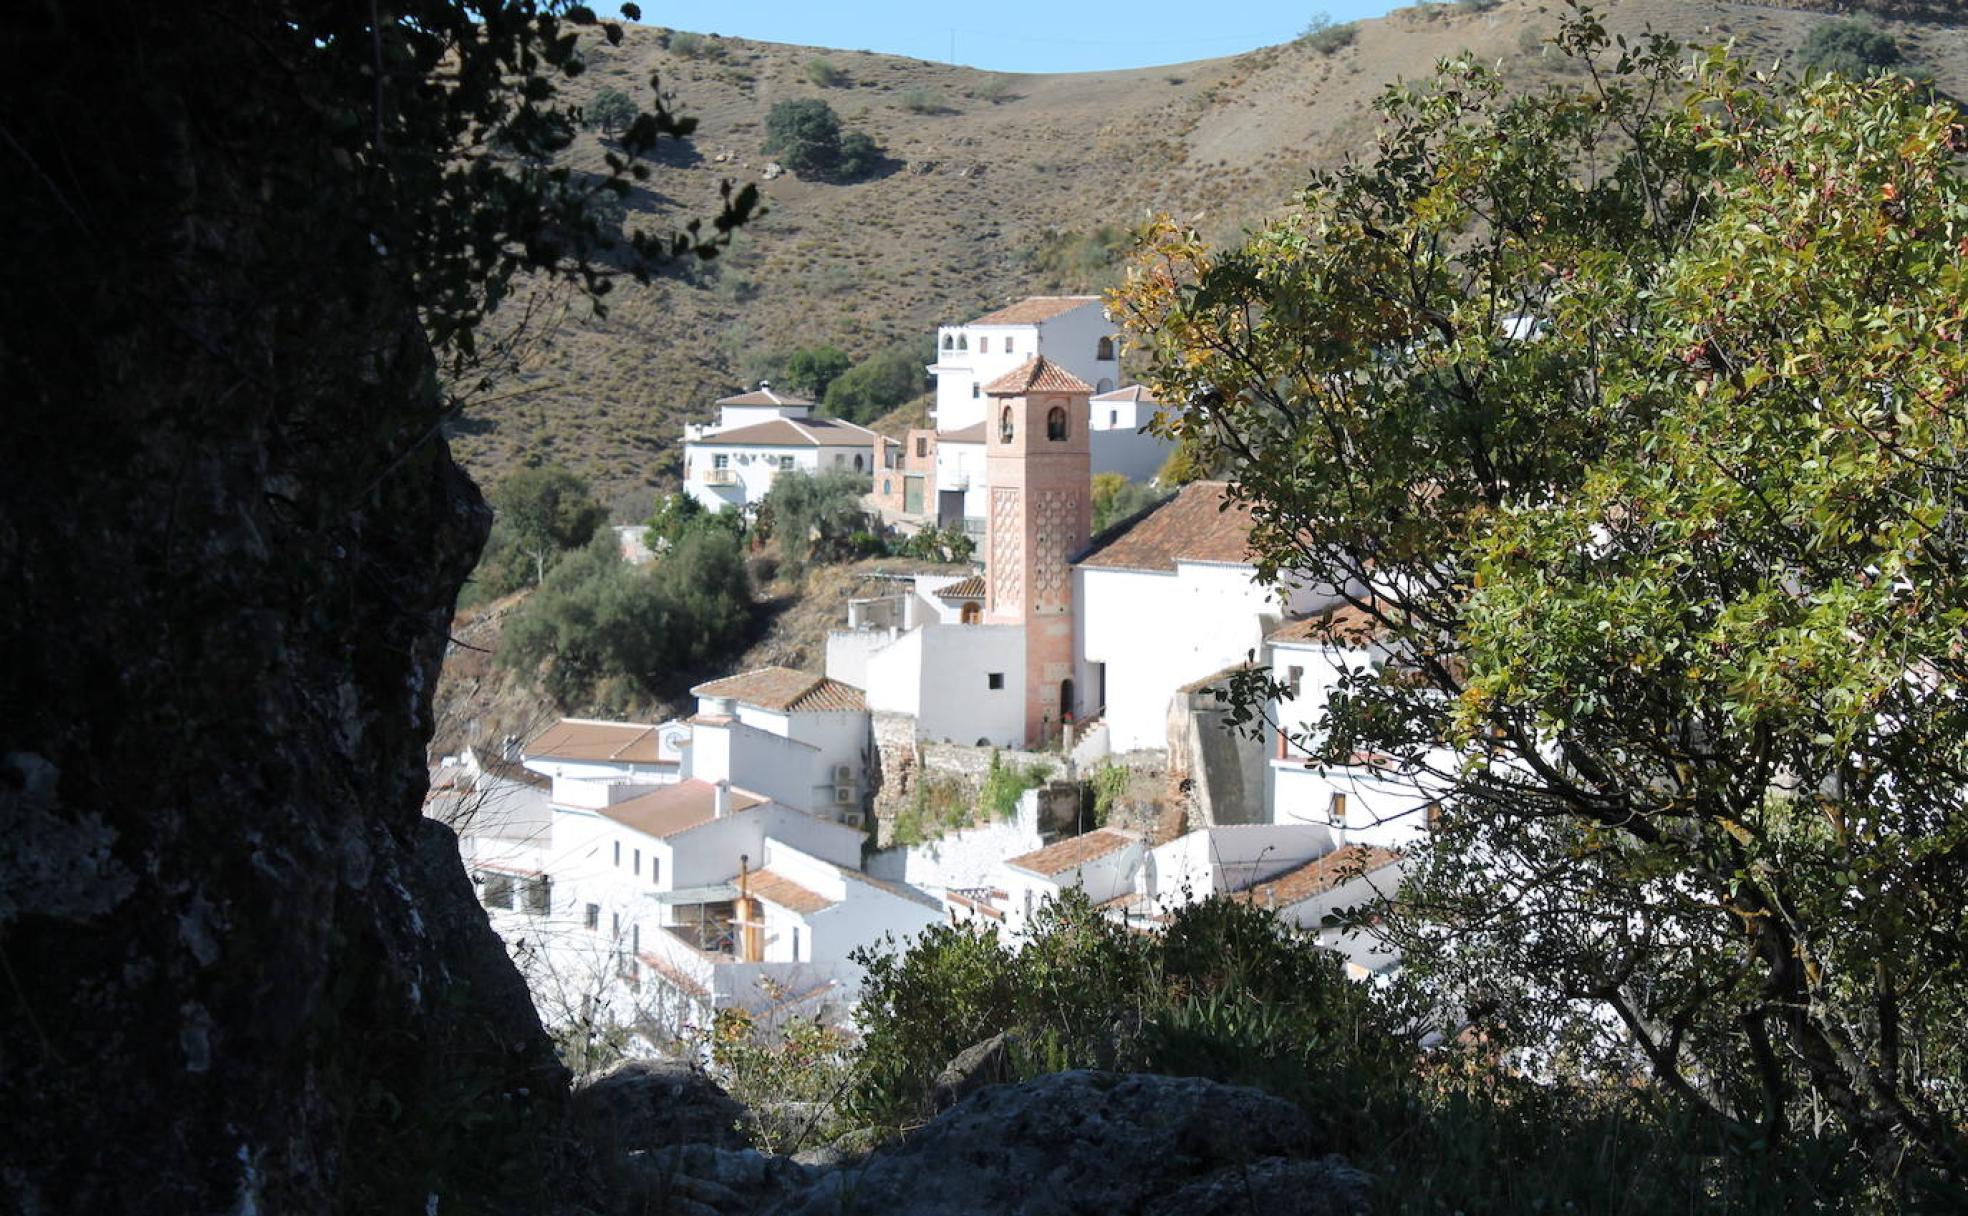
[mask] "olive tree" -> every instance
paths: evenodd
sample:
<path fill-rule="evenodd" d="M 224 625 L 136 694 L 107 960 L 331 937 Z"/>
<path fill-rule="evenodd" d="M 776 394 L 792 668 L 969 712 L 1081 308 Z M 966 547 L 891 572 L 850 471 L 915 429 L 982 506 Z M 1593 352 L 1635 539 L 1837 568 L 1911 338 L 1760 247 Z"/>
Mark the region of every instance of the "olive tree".
<path fill-rule="evenodd" d="M 1393 920 L 1414 966 L 1460 996 L 1492 1042 L 1542 1047 L 1605 1078 L 1641 1070 L 1739 1143 L 1775 1143 L 1809 1116 L 1834 1120 L 1883 1180 L 1913 1163 L 1961 1176 L 1968 1062 L 1968 545 L 1968 202 L 1961 117 L 1899 80 L 1763 79 L 1721 50 L 1689 58 L 1663 37 L 1616 44 L 1582 7 L 1558 41 L 1587 64 L 1582 83 L 1516 97 L 1472 59 L 1444 62 L 1430 85 L 1389 89 L 1373 156 L 1316 181 L 1280 219 L 1223 252 L 1173 224 L 1158 224 L 1116 302 L 1151 360 L 1168 432 L 1221 463 L 1256 517 L 1260 572 L 1372 589 L 1353 596 L 1403 657 L 1395 677 L 1349 679 L 1303 744 L 1320 765 L 1371 753 L 1439 802 L 1433 842 Z M 1254 678 L 1239 689 L 1248 722 L 1268 691 Z"/>

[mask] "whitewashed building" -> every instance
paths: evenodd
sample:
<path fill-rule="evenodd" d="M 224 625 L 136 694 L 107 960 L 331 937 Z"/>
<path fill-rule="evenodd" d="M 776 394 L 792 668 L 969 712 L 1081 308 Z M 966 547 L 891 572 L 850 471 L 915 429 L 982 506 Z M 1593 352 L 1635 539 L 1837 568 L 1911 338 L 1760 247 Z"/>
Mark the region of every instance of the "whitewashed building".
<path fill-rule="evenodd" d="M 1084 691 L 1085 717 L 1103 707 L 1113 752 L 1166 747 L 1170 704 L 1178 690 L 1247 660 L 1264 646 L 1267 629 L 1285 614 L 1307 612 L 1339 598 L 1328 588 L 1292 587 L 1282 592 L 1260 585 L 1249 549 L 1251 519 L 1247 509 L 1231 500 L 1224 482 L 1193 482 L 1122 533 L 1104 536 L 1074 564 L 1078 638 L 1077 684 Z"/>
<path fill-rule="evenodd" d="M 767 667 L 698 685 L 691 691 L 698 699 L 698 712 L 689 720 L 691 776 L 708 781 L 726 781 L 756 790 L 783 805 L 860 828 L 870 787 L 872 747 L 867 704 L 861 690 L 836 679 L 782 667 Z"/>
<path fill-rule="evenodd" d="M 1372 927 L 1371 908 L 1391 902 L 1397 895 L 1408 864 L 1400 853 L 1380 846 L 1348 844 L 1256 885 L 1234 897 L 1271 911 L 1289 924 L 1316 935 L 1319 945 L 1342 954 L 1348 975 L 1357 980 L 1383 979 L 1398 967 L 1401 953 Z M 1352 910 L 1367 910 L 1366 924 L 1355 926 L 1329 925 L 1324 922 Z"/>
<path fill-rule="evenodd" d="M 1096 906 L 1133 895 L 1135 877 L 1147 847 L 1140 834 L 1109 828 L 1100 828 L 1003 861 L 999 868 L 998 879 L 990 900 L 999 917 L 983 916 L 1001 926 L 1012 941 L 1022 941 L 1040 909 L 1069 890 L 1081 890 Z M 975 906 L 951 902 L 953 916 L 961 921 Z"/>
<path fill-rule="evenodd" d="M 1134 383 L 1091 397 L 1089 414 L 1091 467 L 1093 474 L 1118 473 L 1129 480 L 1144 483 L 1153 479 L 1176 448 L 1174 442 L 1146 431 L 1160 406 L 1148 387 Z"/>
<path fill-rule="evenodd" d="M 1118 375 L 1117 335 L 1099 296 L 1033 296 L 959 324 L 939 327 L 936 340 L 937 362 L 926 369 L 936 380 L 936 401 L 931 417 L 938 432 L 955 431 L 983 423 L 990 407 L 983 387 L 1038 355 L 1084 381 L 1097 393 L 1115 388 Z"/>
<path fill-rule="evenodd" d="M 719 416 L 715 423 L 685 426 L 683 490 L 709 510 L 744 509 L 761 501 L 781 472 L 803 472 L 811 475 L 833 470 L 872 473 L 885 444 L 875 432 L 848 421 L 815 415 L 812 401 L 779 393 L 762 383 L 757 390 L 718 400 Z"/>

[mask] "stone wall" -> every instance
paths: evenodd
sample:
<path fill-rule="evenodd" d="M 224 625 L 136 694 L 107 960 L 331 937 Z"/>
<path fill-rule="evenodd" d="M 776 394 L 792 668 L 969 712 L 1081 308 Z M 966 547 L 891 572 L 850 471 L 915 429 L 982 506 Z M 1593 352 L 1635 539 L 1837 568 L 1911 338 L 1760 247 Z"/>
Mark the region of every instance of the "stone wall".
<path fill-rule="evenodd" d="M 1265 821 L 1267 764 L 1262 741 L 1246 737 L 1229 727 L 1229 710 L 1207 690 L 1195 693 L 1178 693 L 1172 700 L 1168 718 L 1170 771 L 1189 807 L 1190 829 Z"/>

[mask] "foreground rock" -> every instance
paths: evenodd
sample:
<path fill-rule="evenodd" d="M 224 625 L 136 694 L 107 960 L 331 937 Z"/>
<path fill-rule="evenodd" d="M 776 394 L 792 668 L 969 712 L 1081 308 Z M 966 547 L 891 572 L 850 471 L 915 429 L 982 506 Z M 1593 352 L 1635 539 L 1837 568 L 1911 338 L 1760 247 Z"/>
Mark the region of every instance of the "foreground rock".
<path fill-rule="evenodd" d="M 744 1130 L 751 1118 L 745 1108 L 700 1070 L 678 1060 L 651 1060 L 626 1063 L 579 1086 L 574 1097 L 577 1119 L 585 1137 L 601 1151 L 648 1151 L 670 1146 L 701 1145 L 719 1149 L 743 1150 L 752 1146 Z"/>
<path fill-rule="evenodd" d="M 1295 1106 L 1260 1092 L 1199 1079 L 1077 1071 L 982 1090 L 933 1121 L 903 1145 L 821 1176 L 772 1211 L 778 1216 L 836 1216 L 840 1213 L 910 1213 L 914 1216 L 1211 1216 L 1283 1214 L 1331 1216 L 1367 1212 L 1367 1179 L 1338 1159 L 1318 1156 L 1311 1124 Z"/>

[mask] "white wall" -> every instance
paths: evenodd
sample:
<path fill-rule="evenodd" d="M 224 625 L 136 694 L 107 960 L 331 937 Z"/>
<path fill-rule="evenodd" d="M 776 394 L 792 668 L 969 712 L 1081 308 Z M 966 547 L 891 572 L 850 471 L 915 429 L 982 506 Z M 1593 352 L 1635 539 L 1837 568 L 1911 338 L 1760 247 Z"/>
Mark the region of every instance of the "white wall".
<path fill-rule="evenodd" d="M 1096 426 L 1089 433 L 1089 443 L 1092 475 L 1116 471 L 1132 481 L 1147 482 L 1157 474 L 1175 448 L 1173 441 L 1149 434 L 1121 428 L 1104 428 Z M 1097 404 L 1091 408 L 1104 420 L 1107 413 Z M 1120 406 L 1124 411 L 1132 406 Z"/>
<path fill-rule="evenodd" d="M 902 948 L 925 928 L 942 920 L 941 908 L 889 892 L 843 872 L 832 863 L 775 839 L 767 842 L 766 860 L 773 872 L 835 903 L 827 908 L 801 916 L 767 906 L 768 936 L 777 920 L 782 932 L 764 945 L 766 961 L 793 961 L 790 928 L 801 926 L 801 960 L 820 964 L 847 965 L 850 952 L 892 935 Z M 858 984 L 859 968 L 853 968 L 853 977 Z"/>
<path fill-rule="evenodd" d="M 1351 879 L 1321 894 L 1276 910 L 1282 919 L 1302 929 L 1317 931 L 1326 917 L 1341 910 L 1393 899 L 1410 862 L 1397 861 L 1389 865 Z"/>
<path fill-rule="evenodd" d="M 1075 567 L 1080 641 L 1075 683 L 1089 707 L 1098 690 L 1089 663 L 1106 663 L 1106 715 L 1115 752 L 1166 747 L 1169 702 L 1177 689 L 1240 662 L 1262 647 L 1265 628 L 1283 612 L 1298 612 L 1333 599 L 1331 592 L 1295 589 L 1280 604 L 1274 593 L 1254 582 L 1251 567 L 1179 561 L 1173 574 Z"/>
<path fill-rule="evenodd" d="M 981 519 L 985 513 L 986 494 L 985 445 L 981 443 L 950 443 L 939 437 L 935 452 L 936 462 L 935 485 L 938 493 L 963 488 L 965 492 L 963 514 L 966 518 Z M 934 514 L 931 504 L 925 504 L 925 513 Z M 985 402 L 980 400 L 977 404 L 981 407 Z"/>
<path fill-rule="evenodd" d="M 813 446 L 772 446 L 719 443 L 714 436 L 685 444 L 684 491 L 711 511 L 746 507 L 762 500 L 781 471 L 779 462 L 782 457 L 792 458 L 792 471 L 811 473 L 839 468 L 853 470 L 856 458 L 860 460 L 863 472 L 867 472 L 872 450 L 871 444 Z M 733 484 L 710 485 L 705 479 L 714 469 L 718 455 L 727 457 L 727 470 L 736 478 Z"/>
<path fill-rule="evenodd" d="M 867 700 L 870 710 L 905 714 L 916 718 L 920 738 L 974 744 L 983 739 L 1009 748 L 1021 745 L 1024 731 L 1024 635 L 1022 626 L 992 625 L 954 625 L 938 623 L 903 633 L 891 644 L 867 655 L 865 670 Z M 989 674 L 1003 673 L 1002 689 L 989 688 Z"/>
<path fill-rule="evenodd" d="M 724 780 L 800 810 L 813 810 L 819 760 L 817 750 L 804 743 L 736 721 L 725 725 L 697 724 L 694 733 L 693 777 L 709 781 Z"/>
<path fill-rule="evenodd" d="M 1233 825 L 1195 831 L 1148 851 L 1136 875 L 1135 890 L 1151 898 L 1156 911 L 1164 912 L 1217 895 L 1239 891 L 1322 856 L 1335 848 L 1334 833 L 1320 825 L 1292 824 L 1288 825 Z"/>
<path fill-rule="evenodd" d="M 975 424 L 985 416 L 989 400 L 972 395 L 972 385 L 987 383 L 1015 369 L 1035 354 L 1040 354 L 1102 392 L 1116 386 L 1119 362 L 1095 360 L 1099 338 L 1115 335 L 1119 329 L 1105 318 L 1103 305 L 1096 299 L 1038 324 L 999 326 L 956 325 L 940 327 L 937 339 L 937 363 L 930 368 L 938 381 L 934 418 L 938 430 L 954 430 Z M 942 349 L 944 334 L 964 336 L 968 350 Z M 989 339 L 989 352 L 982 351 L 982 339 Z M 1011 351 L 1004 350 L 1007 337 L 1014 343 Z"/>
<path fill-rule="evenodd" d="M 1303 759 L 1271 760 L 1274 823 L 1328 824 L 1335 793 L 1346 798 L 1343 822 L 1332 824 L 1341 844 L 1375 844 L 1392 848 L 1406 847 L 1427 836 L 1427 809 L 1444 794 L 1425 779 L 1404 779 L 1378 768 L 1362 765 L 1321 769 L 1307 767 Z M 1431 760 L 1431 765 L 1449 773 L 1455 771 L 1453 758 L 1444 752 Z"/>
<path fill-rule="evenodd" d="M 1015 941 L 1023 939 L 1029 928 L 1028 908 L 1033 916 L 1046 902 L 1069 890 L 1080 888 L 1094 904 L 1098 904 L 1133 891 L 1136 872 L 1144 855 L 1144 845 L 1137 840 L 1074 869 L 1048 877 L 1036 875 L 1002 862 L 994 886 L 1006 891 L 1008 898 L 1003 902 L 1006 932 Z"/>
<path fill-rule="evenodd" d="M 1023 792 L 1013 820 L 996 821 L 955 832 L 921 844 L 891 848 L 869 856 L 865 868 L 871 875 L 909 884 L 938 894 L 953 889 L 989 888 L 997 884 L 1000 864 L 1005 858 L 1035 851 L 1044 845 L 1038 825 L 1038 789 Z"/>

